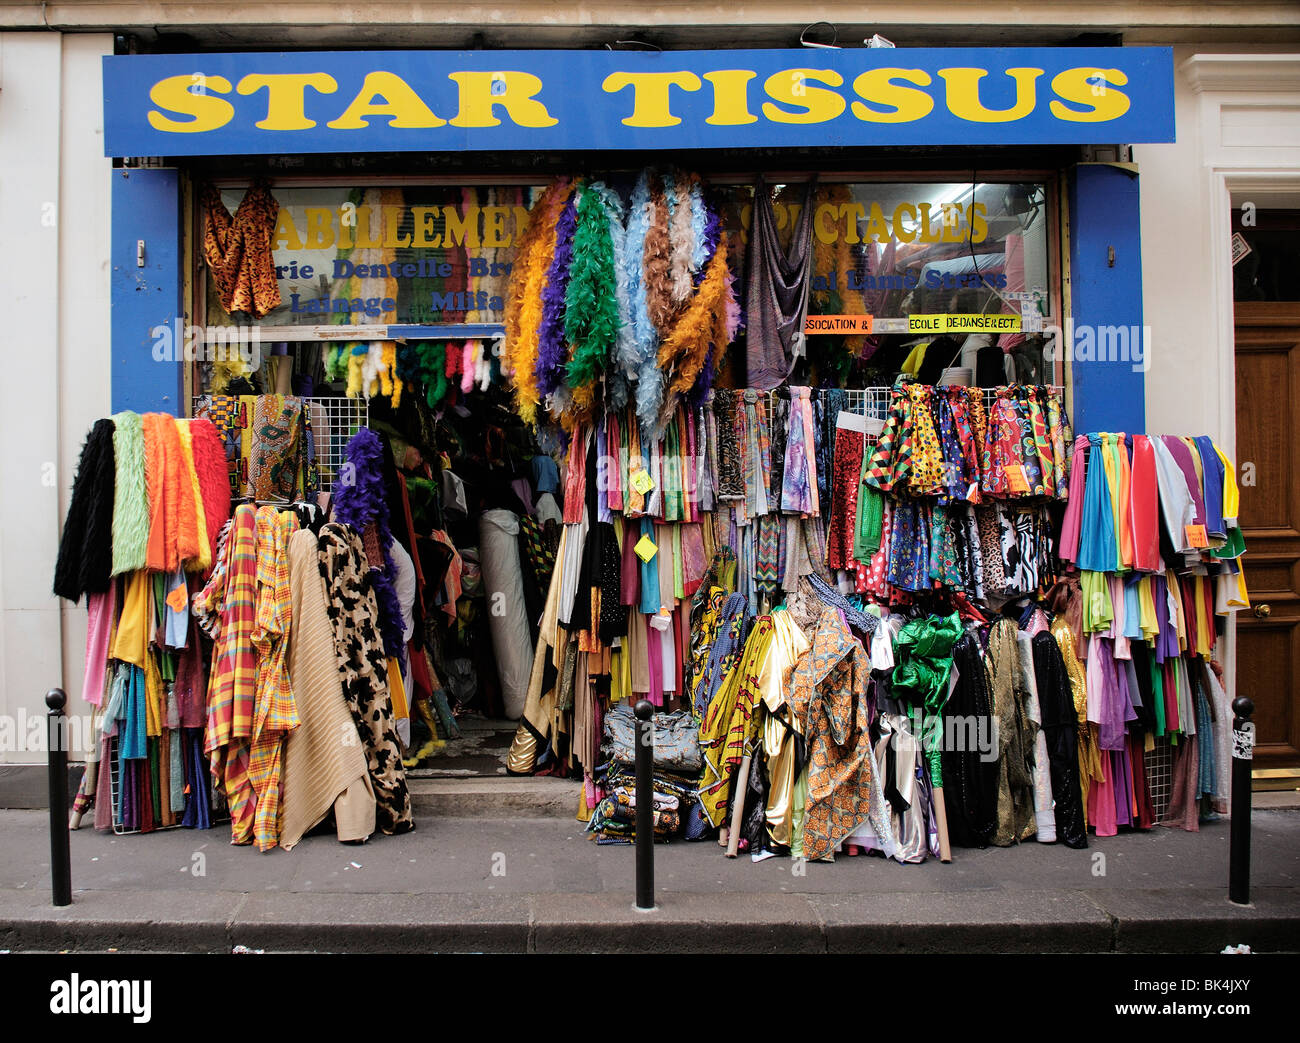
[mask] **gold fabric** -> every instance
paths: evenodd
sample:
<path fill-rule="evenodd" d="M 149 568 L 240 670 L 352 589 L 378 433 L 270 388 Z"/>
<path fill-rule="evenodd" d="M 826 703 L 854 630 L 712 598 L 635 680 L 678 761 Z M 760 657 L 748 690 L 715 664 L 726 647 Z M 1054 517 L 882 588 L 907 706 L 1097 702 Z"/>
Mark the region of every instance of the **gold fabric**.
<path fill-rule="evenodd" d="M 791 730 L 803 735 L 802 723 L 794 713 L 786 697 L 795 663 L 811 647 L 808 639 L 787 611 L 779 610 L 772 615 L 774 629 L 771 648 L 759 683 L 763 705 L 762 742 L 767 761 L 769 788 L 765 811 L 767 833 L 773 844 L 791 848 L 794 833 L 795 742 Z"/>
<path fill-rule="evenodd" d="M 1061 652 L 1069 682 L 1078 724 L 1078 753 L 1079 781 L 1086 829 L 1088 800 L 1092 781 L 1103 781 L 1103 776 L 1096 727 L 1087 722 L 1087 703 L 1086 672 L 1076 653 L 1074 632 L 1064 616 L 1058 615 L 1050 625 L 1050 632 L 1057 642 Z"/>

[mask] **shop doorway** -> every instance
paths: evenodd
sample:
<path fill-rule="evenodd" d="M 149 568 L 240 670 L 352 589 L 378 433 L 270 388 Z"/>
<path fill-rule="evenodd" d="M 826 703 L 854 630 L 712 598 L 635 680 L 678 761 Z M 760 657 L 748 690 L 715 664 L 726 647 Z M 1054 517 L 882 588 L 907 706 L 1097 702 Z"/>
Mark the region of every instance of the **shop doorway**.
<path fill-rule="evenodd" d="M 1248 549 L 1245 563 L 1252 608 L 1238 613 L 1236 655 L 1237 694 L 1252 698 L 1255 708 L 1257 769 L 1300 769 L 1300 447 L 1295 436 L 1300 417 L 1300 214 L 1300 209 L 1246 211 L 1241 205 L 1233 206 L 1237 478 L 1241 487 L 1240 520 Z"/>

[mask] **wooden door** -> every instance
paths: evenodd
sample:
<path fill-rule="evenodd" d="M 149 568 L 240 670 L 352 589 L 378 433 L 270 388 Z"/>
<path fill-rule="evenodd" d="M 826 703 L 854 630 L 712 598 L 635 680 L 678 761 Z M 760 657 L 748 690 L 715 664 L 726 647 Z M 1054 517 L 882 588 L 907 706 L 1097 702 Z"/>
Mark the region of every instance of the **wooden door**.
<path fill-rule="evenodd" d="M 1246 542 L 1245 571 L 1252 608 L 1237 613 L 1236 694 L 1250 697 L 1255 705 L 1256 768 L 1300 768 L 1300 432 L 1300 302 L 1238 301 L 1235 306 L 1235 345 L 1238 479 L 1241 485 L 1240 522 Z"/>

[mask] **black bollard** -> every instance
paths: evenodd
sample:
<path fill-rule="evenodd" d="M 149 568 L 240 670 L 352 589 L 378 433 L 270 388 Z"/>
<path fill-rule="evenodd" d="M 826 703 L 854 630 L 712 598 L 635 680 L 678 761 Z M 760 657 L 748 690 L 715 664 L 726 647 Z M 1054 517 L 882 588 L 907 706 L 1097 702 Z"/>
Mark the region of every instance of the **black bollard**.
<path fill-rule="evenodd" d="M 63 690 L 54 687 L 46 694 L 45 701 L 49 710 L 47 716 L 47 734 L 52 893 L 54 906 L 66 906 L 72 903 L 68 814 L 68 771 L 66 742 L 67 732 L 64 713 L 67 697 Z"/>
<path fill-rule="evenodd" d="M 1230 846 L 1229 895 L 1231 902 L 1238 904 L 1249 904 L 1251 787 L 1255 728 L 1250 719 L 1254 708 L 1252 700 L 1245 697 L 1237 697 L 1232 704 L 1233 713 Z"/>
<path fill-rule="evenodd" d="M 647 700 L 641 699 L 633 708 L 637 719 L 636 764 L 636 907 L 647 910 L 655 908 L 654 889 L 654 817 L 653 766 L 653 705 Z"/>

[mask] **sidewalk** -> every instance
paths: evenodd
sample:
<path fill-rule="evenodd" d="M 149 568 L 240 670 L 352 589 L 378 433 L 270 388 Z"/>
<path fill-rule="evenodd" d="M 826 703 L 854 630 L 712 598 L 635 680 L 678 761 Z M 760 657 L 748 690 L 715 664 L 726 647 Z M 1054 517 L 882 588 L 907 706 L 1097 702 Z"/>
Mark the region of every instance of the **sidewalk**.
<path fill-rule="evenodd" d="M 805 864 L 801 876 L 790 859 L 727 860 L 715 843 L 659 845 L 656 849 L 657 911 L 645 913 L 632 908 L 634 867 L 632 847 L 593 845 L 568 817 L 490 818 L 417 815 L 417 832 L 346 847 L 328 836 L 310 837 L 292 852 L 230 847 L 226 828 L 117 837 L 82 829 L 71 836 L 74 905 L 56 910 L 49 901 L 47 816 L 42 812 L 0 810 L 0 949 L 226 952 L 237 946 L 270 951 L 642 951 L 957 952 L 1132 951 L 1209 952 L 1242 942 L 1259 951 L 1300 950 L 1300 811 L 1265 810 L 1253 813 L 1252 907 L 1227 902 L 1228 824 L 1214 821 L 1197 834 L 1163 828 L 1093 842 L 1086 852 L 1032 843 L 1014 849 L 956 850 L 953 864 L 900 865 L 872 857 L 842 858 L 834 864 Z"/>

